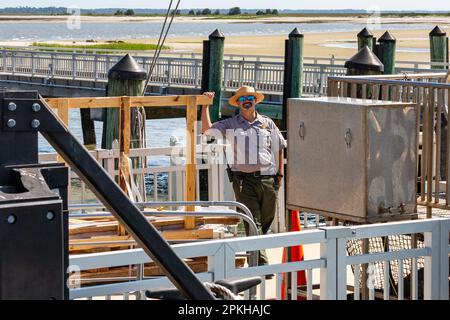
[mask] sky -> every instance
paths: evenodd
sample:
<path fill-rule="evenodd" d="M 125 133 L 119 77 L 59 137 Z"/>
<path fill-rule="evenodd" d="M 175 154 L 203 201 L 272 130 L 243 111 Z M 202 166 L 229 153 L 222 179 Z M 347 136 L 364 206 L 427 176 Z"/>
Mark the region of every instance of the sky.
<path fill-rule="evenodd" d="M 289 9 L 362 9 L 371 10 L 378 8 L 385 10 L 450 10 L 450 1 L 446 0 L 376 0 L 348 0 L 344 1 L 328 0 L 302 1 L 298 0 L 279 0 L 275 1 L 271 0 L 220 0 L 216 1 L 206 0 L 182 0 L 179 8 L 229 8 L 234 6 L 238 6 L 242 8 L 266 8 Z M 70 7 L 75 6 L 83 8 L 159 8 L 166 8 L 171 0 L 129 0 L 125 1 L 121 0 L 64 0 L 60 1 L 46 0 L 1 0 L 0 7 L 31 6 L 39 7 L 48 6 L 55 6 Z"/>

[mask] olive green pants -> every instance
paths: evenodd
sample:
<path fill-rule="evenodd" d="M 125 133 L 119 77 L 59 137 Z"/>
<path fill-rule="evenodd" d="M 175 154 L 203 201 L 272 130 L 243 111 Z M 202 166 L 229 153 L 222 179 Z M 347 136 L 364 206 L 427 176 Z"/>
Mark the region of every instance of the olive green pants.
<path fill-rule="evenodd" d="M 268 233 L 268 231 L 274 219 L 275 215 L 279 187 L 277 178 L 273 177 L 263 177 L 241 176 L 234 175 L 233 180 L 233 188 L 236 200 L 248 207 L 252 214 L 260 235 Z M 258 265 L 264 265 L 268 264 L 268 259 L 265 250 L 260 250 L 259 252 Z M 249 235 L 249 229 L 247 224 L 245 223 L 246 234 Z"/>

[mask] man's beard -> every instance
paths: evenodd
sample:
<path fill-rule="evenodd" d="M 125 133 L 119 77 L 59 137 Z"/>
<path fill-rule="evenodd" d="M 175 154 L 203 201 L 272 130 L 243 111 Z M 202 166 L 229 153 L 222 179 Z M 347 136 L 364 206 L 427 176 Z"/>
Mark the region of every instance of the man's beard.
<path fill-rule="evenodd" d="M 253 103 L 249 102 L 243 104 L 243 108 L 248 110 L 252 108 L 253 107 Z"/>

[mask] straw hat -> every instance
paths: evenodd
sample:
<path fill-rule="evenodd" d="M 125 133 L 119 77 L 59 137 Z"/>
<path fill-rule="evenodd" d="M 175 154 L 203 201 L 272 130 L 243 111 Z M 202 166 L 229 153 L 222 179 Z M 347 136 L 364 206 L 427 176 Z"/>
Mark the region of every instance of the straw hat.
<path fill-rule="evenodd" d="M 241 97 L 244 96 L 255 96 L 256 98 L 256 104 L 261 103 L 264 99 L 264 95 L 256 91 L 253 87 L 247 86 L 243 86 L 237 90 L 236 94 L 229 99 L 229 104 L 236 107 L 239 107 L 237 100 Z"/>

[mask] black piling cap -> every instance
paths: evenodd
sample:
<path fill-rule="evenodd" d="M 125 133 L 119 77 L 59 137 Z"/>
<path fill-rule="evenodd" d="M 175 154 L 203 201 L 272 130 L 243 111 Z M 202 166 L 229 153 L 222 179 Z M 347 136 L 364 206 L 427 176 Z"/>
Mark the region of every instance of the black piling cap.
<path fill-rule="evenodd" d="M 381 43 L 382 42 L 396 42 L 396 40 L 389 31 L 386 31 L 379 39 L 378 41 Z"/>
<path fill-rule="evenodd" d="M 446 32 L 442 30 L 439 26 L 437 26 L 428 34 L 431 36 L 446 36 Z"/>
<path fill-rule="evenodd" d="M 361 30 L 357 35 L 358 38 L 372 38 L 373 36 L 373 34 L 366 28 L 365 28 Z"/>
<path fill-rule="evenodd" d="M 289 38 L 302 38 L 305 36 L 298 30 L 300 29 L 296 28 L 289 34 Z"/>
<path fill-rule="evenodd" d="M 360 51 L 349 60 L 345 63 L 345 67 L 349 69 L 371 70 L 380 72 L 384 72 L 384 65 L 377 57 L 369 48 L 368 46 L 364 46 Z"/>
<path fill-rule="evenodd" d="M 147 76 L 147 72 L 139 65 L 131 55 L 127 54 L 109 70 L 108 75 L 108 79 L 134 80 L 145 80 Z"/>
<path fill-rule="evenodd" d="M 214 32 L 209 35 L 209 39 L 223 39 L 225 38 L 224 34 L 219 30 L 217 28 Z"/>

